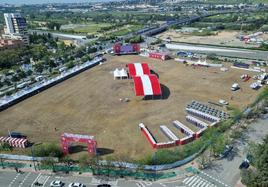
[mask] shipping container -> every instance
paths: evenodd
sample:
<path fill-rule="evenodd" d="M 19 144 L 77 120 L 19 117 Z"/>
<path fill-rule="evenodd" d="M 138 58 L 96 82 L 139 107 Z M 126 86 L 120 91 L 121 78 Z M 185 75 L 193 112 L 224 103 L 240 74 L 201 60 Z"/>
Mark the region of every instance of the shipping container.
<path fill-rule="evenodd" d="M 245 68 L 249 68 L 250 65 L 245 63 L 237 62 L 235 62 L 234 65 L 236 67 Z"/>
<path fill-rule="evenodd" d="M 140 52 L 140 45 L 138 44 L 128 44 L 122 45 L 119 43 L 117 43 L 113 46 L 114 54 L 118 55 L 125 54 L 136 54 Z"/>
<path fill-rule="evenodd" d="M 167 54 L 163 53 L 150 52 L 149 55 L 150 58 L 154 58 L 164 60 L 166 60 L 170 58 Z"/>

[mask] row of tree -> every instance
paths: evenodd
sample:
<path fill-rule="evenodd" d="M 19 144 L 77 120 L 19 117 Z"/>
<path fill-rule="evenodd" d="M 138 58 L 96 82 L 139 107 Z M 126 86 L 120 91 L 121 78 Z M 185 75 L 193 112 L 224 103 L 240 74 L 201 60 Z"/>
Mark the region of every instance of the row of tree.
<path fill-rule="evenodd" d="M 253 166 L 246 170 L 242 170 L 241 173 L 242 179 L 242 183 L 246 185 L 248 187 L 264 187 L 268 186 L 268 136 L 267 134 L 265 138 L 264 138 L 262 143 L 253 143 L 250 145 L 250 149 L 249 154 L 252 156 L 251 163 Z"/>

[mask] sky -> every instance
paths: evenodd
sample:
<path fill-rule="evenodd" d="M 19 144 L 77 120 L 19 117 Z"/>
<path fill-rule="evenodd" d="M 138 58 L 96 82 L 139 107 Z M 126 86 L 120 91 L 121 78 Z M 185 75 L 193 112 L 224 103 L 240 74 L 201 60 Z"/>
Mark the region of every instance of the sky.
<path fill-rule="evenodd" d="M 88 2 L 105 1 L 110 1 L 108 0 L 0 0 L 0 4 L 8 3 L 9 4 L 35 4 L 52 3 L 75 3 Z"/>

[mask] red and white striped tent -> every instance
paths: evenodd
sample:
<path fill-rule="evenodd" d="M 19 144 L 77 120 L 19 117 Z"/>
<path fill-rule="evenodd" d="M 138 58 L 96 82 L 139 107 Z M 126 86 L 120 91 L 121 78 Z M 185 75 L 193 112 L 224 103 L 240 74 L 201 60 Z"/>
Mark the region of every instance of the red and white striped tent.
<path fill-rule="evenodd" d="M 145 75 L 150 75 L 150 69 L 147 63 L 131 63 L 126 66 L 128 66 L 129 74 L 130 77 Z"/>
<path fill-rule="evenodd" d="M 23 148 L 27 147 L 28 143 L 28 140 L 24 138 L 20 138 L 4 137 L 0 137 L 0 144 L 1 142 L 4 143 L 8 143 L 10 146 L 15 147 Z"/>
<path fill-rule="evenodd" d="M 134 85 L 136 96 L 140 96 L 155 95 L 162 95 L 161 88 L 158 79 L 156 75 L 140 75 L 142 76 L 137 76 L 133 77 L 134 83 Z"/>

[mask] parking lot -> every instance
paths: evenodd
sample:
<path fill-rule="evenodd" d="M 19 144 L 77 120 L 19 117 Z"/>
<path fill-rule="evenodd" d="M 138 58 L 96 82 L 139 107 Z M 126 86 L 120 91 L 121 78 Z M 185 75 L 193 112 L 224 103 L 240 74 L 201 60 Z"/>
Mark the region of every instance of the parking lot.
<path fill-rule="evenodd" d="M 0 170 L 0 186 L 11 187 L 35 187 L 34 182 L 40 182 L 42 187 L 49 187 L 51 182 L 55 180 L 61 180 L 64 184 L 64 186 L 68 186 L 71 182 L 78 182 L 83 184 L 87 187 L 95 187 L 99 184 L 109 184 L 113 187 L 145 187 L 149 186 L 156 187 L 183 187 L 181 180 L 173 180 L 167 183 L 163 182 L 138 181 L 134 180 L 115 179 L 104 177 L 98 178 L 90 176 L 75 176 L 62 174 L 62 175 L 56 174 L 58 175 L 52 174 L 43 174 L 36 172 L 27 172 L 17 173 L 14 171 Z"/>
<path fill-rule="evenodd" d="M 211 175 L 218 178 L 221 178 L 223 182 L 227 183 L 228 185 L 235 186 L 236 182 L 238 181 L 240 177 L 240 173 L 239 166 L 246 157 L 248 148 L 248 146 L 247 148 L 248 142 L 252 141 L 260 143 L 262 139 L 268 132 L 267 124 L 268 120 L 268 118 L 264 119 L 261 119 L 251 124 L 249 129 L 244 134 L 243 138 L 239 139 L 234 146 L 234 151 L 225 158 L 220 160 L 216 161 L 211 168 L 206 169 L 205 172 L 206 172 Z"/>

